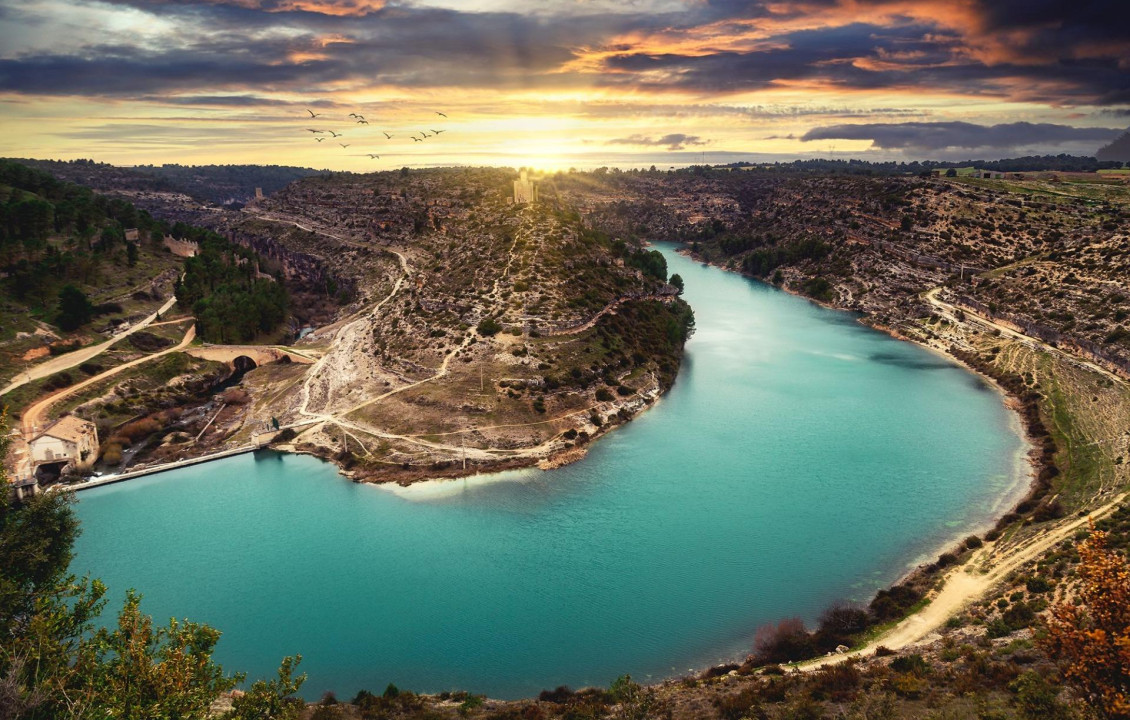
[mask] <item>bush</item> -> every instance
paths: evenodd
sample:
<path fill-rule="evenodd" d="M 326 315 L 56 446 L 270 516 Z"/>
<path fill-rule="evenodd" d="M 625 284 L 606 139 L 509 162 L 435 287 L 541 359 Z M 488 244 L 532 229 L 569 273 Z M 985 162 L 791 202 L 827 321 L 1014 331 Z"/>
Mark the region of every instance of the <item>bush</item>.
<path fill-rule="evenodd" d="M 298 435 L 293 428 L 285 428 L 277 433 L 271 442 L 274 443 L 284 443 L 292 440 Z"/>
<path fill-rule="evenodd" d="M 816 650 L 812 636 L 806 631 L 803 622 L 798 618 L 782 619 L 776 626 L 770 624 L 762 627 L 756 632 L 754 646 L 756 662 L 762 664 L 788 662 L 806 659 L 813 656 Z"/>
<path fill-rule="evenodd" d="M 121 463 L 122 459 L 122 448 L 120 444 L 107 442 L 102 448 L 102 459 L 104 463 L 111 465 L 117 465 Z"/>
<path fill-rule="evenodd" d="M 596 393 L 596 400 L 602 402 L 607 402 L 611 401 L 615 398 L 610 391 L 606 388 L 599 388 Z"/>
<path fill-rule="evenodd" d="M 1048 580 L 1041 576 L 1036 576 L 1028 580 L 1026 584 L 1026 589 L 1032 593 L 1045 593 L 1053 588 L 1053 584 Z"/>
<path fill-rule="evenodd" d="M 971 535 L 964 540 L 963 545 L 968 549 L 973 549 L 978 548 L 983 546 L 983 541 L 978 537 L 974 535 Z"/>
<path fill-rule="evenodd" d="M 51 356 L 59 356 L 71 352 L 80 348 L 82 344 L 78 341 L 70 341 L 72 342 L 60 343 L 54 343 L 48 346 L 48 349 Z"/>
<path fill-rule="evenodd" d="M 818 699 L 830 699 L 837 702 L 844 702 L 849 701 L 857 694 L 862 682 L 862 676 L 853 663 L 846 662 L 837 664 L 824 666 L 815 674 L 812 695 Z"/>
<path fill-rule="evenodd" d="M 757 717 L 760 713 L 761 700 L 758 686 L 744 688 L 738 693 L 715 698 L 713 704 L 721 720 L 741 720 L 745 718 Z"/>
<path fill-rule="evenodd" d="M 232 387 L 225 390 L 222 396 L 222 401 L 227 404 L 232 405 L 243 405 L 248 403 L 251 399 L 249 393 L 239 388 Z"/>
<path fill-rule="evenodd" d="M 73 383 L 73 378 L 69 373 L 64 371 L 50 376 L 44 384 L 45 389 L 50 390 L 56 390 L 68 387 Z"/>
<path fill-rule="evenodd" d="M 907 610 L 921 599 L 921 593 L 906 585 L 897 585 L 887 590 L 880 590 L 869 606 L 872 613 L 876 618 L 882 621 L 894 619 L 903 615 Z"/>
<path fill-rule="evenodd" d="M 896 657 L 890 664 L 891 669 L 897 672 L 905 674 L 913 674 L 921 676 L 926 675 L 929 669 L 929 665 L 921 654 L 916 653 L 909 655 Z"/>
<path fill-rule="evenodd" d="M 503 329 L 503 326 L 493 318 L 488 317 L 482 320 L 477 327 L 477 331 L 480 335 L 489 337 L 495 335 Z"/>
<path fill-rule="evenodd" d="M 117 431 L 117 435 L 127 438 L 132 443 L 144 438 L 162 429 L 161 423 L 153 418 L 143 418 L 138 420 L 130 422 L 124 425 Z"/>
<path fill-rule="evenodd" d="M 860 609 L 837 605 L 830 608 L 821 616 L 820 623 L 815 639 L 819 650 L 824 651 L 834 650 L 839 644 L 851 645 L 853 638 L 867 629 L 870 618 L 867 612 Z"/>
<path fill-rule="evenodd" d="M 562 704 L 566 703 L 576 695 L 573 690 L 566 685 L 562 685 L 551 691 L 549 690 L 542 690 L 538 697 L 539 701 L 557 704 Z"/>

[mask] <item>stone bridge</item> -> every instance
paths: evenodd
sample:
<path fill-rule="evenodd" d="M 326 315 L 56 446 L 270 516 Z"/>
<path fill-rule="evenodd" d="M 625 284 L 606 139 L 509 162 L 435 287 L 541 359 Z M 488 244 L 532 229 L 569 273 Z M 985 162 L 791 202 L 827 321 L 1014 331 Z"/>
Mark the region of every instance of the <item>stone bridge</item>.
<path fill-rule="evenodd" d="M 246 358 L 252 361 L 256 367 L 275 362 L 292 362 L 300 364 L 313 364 L 314 359 L 285 349 L 271 346 L 243 345 L 212 345 L 206 344 L 202 346 L 193 346 L 186 348 L 184 352 L 195 357 L 212 361 L 223 362 L 234 368 L 240 365 L 245 365 L 247 361 L 237 362 L 240 358 Z M 239 369 L 251 369 L 245 366 Z"/>

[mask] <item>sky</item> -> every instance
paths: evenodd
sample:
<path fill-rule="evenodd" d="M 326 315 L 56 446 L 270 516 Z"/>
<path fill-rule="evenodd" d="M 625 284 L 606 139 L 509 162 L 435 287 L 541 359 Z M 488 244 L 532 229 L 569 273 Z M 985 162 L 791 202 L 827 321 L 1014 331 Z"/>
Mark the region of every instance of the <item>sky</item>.
<path fill-rule="evenodd" d="M 541 2 L 508 0 L 0 0 L 0 156 L 97 160 L 121 165 L 238 163 L 285 164 L 353 171 L 429 165 L 485 164 L 553 169 L 829 157 L 887 160 L 989 158 L 1062 152 L 1089 155 L 1130 127 L 1130 5 L 1127 0 L 564 0 Z"/>

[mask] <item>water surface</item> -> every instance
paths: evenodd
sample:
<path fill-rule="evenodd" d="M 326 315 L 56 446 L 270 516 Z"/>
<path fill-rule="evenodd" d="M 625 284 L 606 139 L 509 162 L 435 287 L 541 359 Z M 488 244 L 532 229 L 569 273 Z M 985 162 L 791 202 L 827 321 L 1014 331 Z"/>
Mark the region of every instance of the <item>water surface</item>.
<path fill-rule="evenodd" d="M 812 621 L 834 600 L 864 601 L 950 540 L 986 523 L 1015 497 L 1022 442 L 997 393 L 944 358 L 862 327 L 850 315 L 824 309 L 761 284 L 696 263 L 664 249 L 671 271 L 681 273 L 699 324 L 675 387 L 654 408 L 595 444 L 586 460 L 550 473 L 532 470 L 393 491 L 346 482 L 331 466 L 306 456 L 247 455 L 83 492 L 77 509 L 84 528 L 73 569 L 103 577 L 116 600 L 131 586 L 144 592 L 143 609 L 159 619 L 189 617 L 225 631 L 216 655 L 226 668 L 268 677 L 285 654 L 302 653 L 308 698 L 330 689 L 347 698 L 363 687 L 378 692 L 389 682 L 420 691 L 463 689 L 516 698 L 558 685 L 604 685 L 626 671 L 638 679 L 658 679 L 745 653 L 757 626 L 790 615 Z"/>

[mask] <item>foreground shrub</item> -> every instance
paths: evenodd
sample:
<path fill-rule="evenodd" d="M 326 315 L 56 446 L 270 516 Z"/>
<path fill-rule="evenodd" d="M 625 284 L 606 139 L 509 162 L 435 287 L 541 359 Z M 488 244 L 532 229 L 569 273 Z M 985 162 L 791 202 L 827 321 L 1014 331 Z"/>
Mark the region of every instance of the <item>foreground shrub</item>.
<path fill-rule="evenodd" d="M 1054 605 L 1046 624 L 1048 633 L 1042 642 L 1050 655 L 1059 659 L 1064 678 L 1099 716 L 1107 718 L 1130 718 L 1130 567 L 1125 556 L 1108 548 L 1107 532 L 1093 531 L 1089 538 L 1076 545 L 1081 559 L 1078 572 L 1081 582 L 1078 597 L 1083 606 L 1069 602 Z"/>
<path fill-rule="evenodd" d="M 755 636 L 754 647 L 757 664 L 764 664 L 788 662 L 806 659 L 814 655 L 817 650 L 812 637 L 806 630 L 800 618 L 788 618 L 780 621 L 776 626 L 766 625 L 759 629 Z"/>

